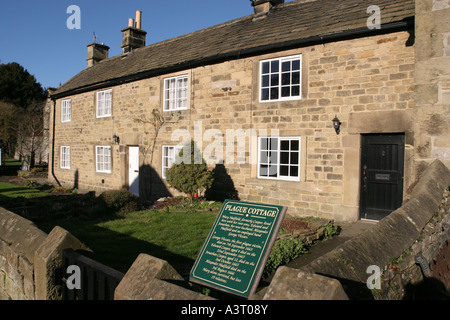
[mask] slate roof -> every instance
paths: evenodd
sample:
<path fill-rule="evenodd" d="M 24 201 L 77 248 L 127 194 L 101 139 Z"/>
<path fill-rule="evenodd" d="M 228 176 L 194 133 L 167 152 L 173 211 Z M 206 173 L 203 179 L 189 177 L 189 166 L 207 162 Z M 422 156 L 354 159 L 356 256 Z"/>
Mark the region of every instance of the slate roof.
<path fill-rule="evenodd" d="M 108 85 L 126 82 L 175 71 L 194 66 L 261 53 L 265 50 L 281 50 L 291 45 L 300 46 L 301 40 L 318 40 L 356 30 L 369 31 L 366 24 L 369 15 L 366 10 L 371 5 L 378 5 L 381 10 L 381 25 L 391 25 L 414 16 L 415 8 L 414 0 L 317 0 L 312 2 L 292 1 L 273 7 L 267 15 L 256 18 L 254 14 L 168 40 L 146 46 L 135 50 L 128 54 L 115 56 L 104 60 L 89 68 L 83 70 L 53 92 L 52 97 L 57 98 L 76 93 L 94 90 Z"/>

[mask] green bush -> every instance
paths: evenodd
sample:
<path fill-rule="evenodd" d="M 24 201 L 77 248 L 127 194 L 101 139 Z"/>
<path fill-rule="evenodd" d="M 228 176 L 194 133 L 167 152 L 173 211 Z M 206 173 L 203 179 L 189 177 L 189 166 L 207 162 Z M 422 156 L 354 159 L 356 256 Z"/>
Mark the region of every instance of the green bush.
<path fill-rule="evenodd" d="M 193 195 L 201 190 L 205 190 L 211 187 L 213 176 L 211 171 L 209 171 L 205 162 L 201 157 L 200 153 L 196 147 L 194 142 L 191 142 L 190 145 L 186 145 L 177 157 L 177 163 L 172 166 L 166 173 L 166 180 L 169 185 L 177 190 L 187 194 L 192 202 Z M 189 150 L 190 146 L 190 156 L 183 157 L 183 150 Z"/>
<path fill-rule="evenodd" d="M 287 238 L 276 241 L 273 247 L 266 264 L 262 277 L 264 279 L 270 276 L 270 274 L 280 266 L 288 263 L 302 254 L 307 252 L 307 247 L 300 239 L 296 238 Z"/>
<path fill-rule="evenodd" d="M 120 213 L 125 214 L 130 212 L 140 210 L 140 205 L 139 198 L 129 191 L 124 189 L 120 190 L 112 190 L 103 192 L 100 196 L 100 200 L 101 199 L 105 205 L 107 209 Z"/>

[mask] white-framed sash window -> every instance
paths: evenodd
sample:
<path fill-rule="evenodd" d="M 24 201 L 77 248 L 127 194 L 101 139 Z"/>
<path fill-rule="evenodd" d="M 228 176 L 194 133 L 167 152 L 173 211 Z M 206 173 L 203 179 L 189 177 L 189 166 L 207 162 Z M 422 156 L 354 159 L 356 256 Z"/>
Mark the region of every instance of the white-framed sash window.
<path fill-rule="evenodd" d="M 166 174 L 167 170 L 171 168 L 175 162 L 176 158 L 176 157 L 182 149 L 184 147 L 180 146 L 173 146 L 165 145 L 163 146 L 162 159 L 162 178 L 166 180 Z"/>
<path fill-rule="evenodd" d="M 108 117 L 112 115 L 112 90 L 110 89 L 106 90 L 97 92 L 96 101 L 96 117 L 99 118 L 104 117 Z"/>
<path fill-rule="evenodd" d="M 70 169 L 70 146 L 61 146 L 60 157 L 60 168 L 65 169 Z"/>
<path fill-rule="evenodd" d="M 96 146 L 96 171 L 98 172 L 107 173 L 111 173 L 111 147 L 109 146 Z"/>
<path fill-rule="evenodd" d="M 71 120 L 71 99 L 61 100 L 61 122 L 70 122 Z"/>
<path fill-rule="evenodd" d="M 272 179 L 294 181 L 300 181 L 300 166 L 301 144 L 301 137 L 259 137 L 258 146 L 258 178 L 267 179 Z"/>
<path fill-rule="evenodd" d="M 260 62 L 260 102 L 292 100 L 300 100 L 301 98 L 302 61 L 302 56 L 299 55 L 281 58 L 266 60 Z"/>
<path fill-rule="evenodd" d="M 181 76 L 173 77 L 164 79 L 164 102 L 163 109 L 164 111 L 185 110 L 188 108 L 188 75 L 183 75 Z"/>

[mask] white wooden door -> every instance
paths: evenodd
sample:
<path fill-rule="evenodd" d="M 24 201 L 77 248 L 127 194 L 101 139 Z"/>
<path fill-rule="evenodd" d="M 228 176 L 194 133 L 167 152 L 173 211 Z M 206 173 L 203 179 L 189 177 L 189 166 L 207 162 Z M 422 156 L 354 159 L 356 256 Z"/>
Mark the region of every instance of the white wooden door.
<path fill-rule="evenodd" d="M 139 147 L 129 147 L 129 191 L 138 196 L 139 196 Z"/>

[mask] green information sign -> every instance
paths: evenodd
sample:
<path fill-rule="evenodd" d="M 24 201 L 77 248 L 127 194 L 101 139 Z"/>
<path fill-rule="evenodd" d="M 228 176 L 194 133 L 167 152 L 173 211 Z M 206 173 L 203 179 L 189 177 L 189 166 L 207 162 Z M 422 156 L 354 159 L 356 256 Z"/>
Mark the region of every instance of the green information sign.
<path fill-rule="evenodd" d="M 190 273 L 190 281 L 246 298 L 251 297 L 255 292 L 280 226 L 286 212 L 287 207 L 229 200 L 226 200 L 223 205 Z"/>

